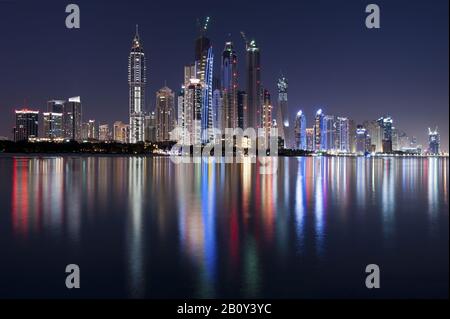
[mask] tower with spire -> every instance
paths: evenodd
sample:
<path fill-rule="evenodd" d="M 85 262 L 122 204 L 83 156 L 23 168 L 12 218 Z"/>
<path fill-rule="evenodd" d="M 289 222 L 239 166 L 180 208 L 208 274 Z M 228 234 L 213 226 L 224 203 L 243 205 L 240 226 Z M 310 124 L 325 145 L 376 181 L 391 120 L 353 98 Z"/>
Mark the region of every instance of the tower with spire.
<path fill-rule="evenodd" d="M 132 42 L 132 48 L 129 56 L 128 71 L 129 95 L 129 109 L 130 131 L 130 143 L 135 143 L 144 141 L 144 120 L 145 118 L 144 113 L 145 97 L 146 75 L 146 61 L 141 39 L 139 33 L 138 25 L 136 25 L 136 32 Z"/>

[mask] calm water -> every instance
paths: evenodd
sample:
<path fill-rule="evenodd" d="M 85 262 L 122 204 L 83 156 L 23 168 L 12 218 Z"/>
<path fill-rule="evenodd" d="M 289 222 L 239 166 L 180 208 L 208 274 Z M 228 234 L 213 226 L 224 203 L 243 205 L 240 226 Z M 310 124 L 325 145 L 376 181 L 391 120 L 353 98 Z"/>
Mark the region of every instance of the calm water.
<path fill-rule="evenodd" d="M 95 157 L 68 157 L 0 157 L 0 297 L 186 298 L 239 297 L 307 298 L 388 297 L 448 297 L 449 237 L 448 201 L 449 161 L 445 159 L 279 158 L 277 175 L 259 175 L 256 164 L 193 164 L 175 165 L 167 158 Z M 365 288 L 365 265 L 376 263 L 381 267 L 381 289 L 373 292 Z M 81 289 L 68 291 L 65 287 L 65 266 L 72 262 L 81 267 Z"/>

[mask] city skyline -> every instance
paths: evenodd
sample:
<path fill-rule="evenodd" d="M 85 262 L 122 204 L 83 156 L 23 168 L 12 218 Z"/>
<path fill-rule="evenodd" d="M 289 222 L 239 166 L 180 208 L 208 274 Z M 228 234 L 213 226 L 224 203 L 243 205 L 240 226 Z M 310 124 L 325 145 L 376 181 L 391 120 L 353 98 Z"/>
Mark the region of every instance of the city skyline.
<path fill-rule="evenodd" d="M 445 68 L 440 68 L 440 72 L 436 72 L 430 78 L 441 78 L 443 81 L 433 88 L 436 90 L 439 89 L 439 94 L 428 97 L 426 96 L 416 96 L 416 99 L 429 101 L 426 103 L 435 103 L 436 112 L 424 112 L 430 107 L 423 107 L 423 112 L 418 119 L 413 109 L 417 107 L 417 101 L 411 101 L 411 111 L 405 110 L 405 104 L 409 104 L 413 97 L 409 96 L 405 100 L 405 84 L 399 85 L 394 84 L 394 88 L 398 87 L 397 92 L 393 92 L 386 89 L 384 85 L 371 87 L 373 91 L 379 91 L 384 93 L 374 99 L 383 101 L 374 111 L 374 103 L 373 99 L 366 99 L 365 104 L 369 106 L 362 109 L 356 107 L 342 106 L 343 101 L 348 101 L 348 104 L 352 104 L 361 97 L 355 99 L 355 95 L 361 95 L 368 91 L 356 91 L 352 94 L 348 95 L 344 92 L 337 94 L 330 92 L 327 81 L 330 78 L 336 77 L 335 70 L 342 66 L 335 66 L 325 73 L 329 76 L 323 79 L 325 83 L 315 89 L 324 92 L 319 94 L 313 99 L 309 96 L 310 102 L 302 103 L 297 101 L 307 100 L 307 96 L 312 94 L 307 90 L 303 91 L 296 75 L 291 70 L 284 59 L 273 59 L 273 46 L 276 46 L 274 42 L 271 43 L 266 40 L 259 40 L 264 37 L 259 35 L 259 25 L 247 30 L 245 26 L 241 28 L 237 27 L 233 29 L 241 29 L 251 35 L 250 39 L 255 38 L 261 51 L 262 77 L 262 84 L 264 88 L 268 88 L 268 93 L 275 97 L 277 92 L 276 86 L 280 72 L 276 73 L 272 72 L 278 65 L 280 69 L 289 70 L 283 72 L 289 82 L 289 120 L 293 125 L 297 111 L 301 110 L 307 115 L 307 123 L 312 123 L 315 110 L 320 107 L 326 110 L 327 114 L 332 114 L 336 116 L 344 116 L 349 117 L 355 120 L 356 124 L 361 124 L 365 121 L 376 120 L 380 117 L 386 115 L 391 115 L 394 119 L 396 127 L 407 132 L 408 135 L 417 137 L 419 144 L 427 145 L 427 138 L 428 128 L 439 127 L 439 132 L 441 136 L 441 142 L 443 150 L 448 150 L 448 100 L 448 96 L 447 89 L 443 89 L 448 86 L 448 74 L 446 74 Z M 1 110 L 12 114 L 8 119 L 7 115 L 0 120 L 0 135 L 11 137 L 11 129 L 13 125 L 13 110 L 21 108 L 23 105 L 20 101 L 24 99 L 28 101 L 29 108 L 45 111 L 45 106 L 48 100 L 58 99 L 67 96 L 81 95 L 83 102 L 83 114 L 84 120 L 91 118 L 95 118 L 100 124 L 107 123 L 111 125 L 116 121 L 120 121 L 127 122 L 127 117 L 122 114 L 128 109 L 127 104 L 123 105 L 118 101 L 123 99 L 123 96 L 127 94 L 126 83 L 124 87 L 123 79 L 120 79 L 121 85 L 117 88 L 111 89 L 111 92 L 105 95 L 100 93 L 93 95 L 82 83 L 85 78 L 90 73 L 80 74 L 84 72 L 73 72 L 77 76 L 72 78 L 69 85 L 70 89 L 58 88 L 50 89 L 55 86 L 46 85 L 44 89 L 43 84 L 36 85 L 42 90 L 33 89 L 27 90 L 22 90 L 22 97 L 11 98 L 2 96 L 0 103 Z M 150 57 L 147 61 L 147 77 L 149 77 L 148 83 L 146 89 L 148 98 L 145 106 L 146 112 L 154 111 L 155 107 L 154 96 L 157 90 L 163 87 L 165 82 L 176 93 L 183 81 L 182 73 L 183 67 L 173 74 L 173 72 L 168 70 L 162 74 L 157 71 L 160 66 L 158 62 L 152 57 L 160 53 L 158 49 L 154 47 L 152 39 L 152 32 L 148 22 L 144 22 L 145 28 L 141 25 L 139 17 L 137 17 L 135 23 L 120 27 L 124 29 L 120 32 L 128 31 L 128 39 L 126 47 L 119 49 L 122 52 L 127 49 L 129 50 L 130 30 L 135 24 L 139 22 L 145 48 Z M 246 90 L 246 78 L 243 71 L 245 70 L 246 66 L 245 60 L 244 43 L 237 32 L 233 32 L 231 38 L 227 35 L 225 41 L 222 41 L 225 27 L 220 24 L 221 14 L 212 15 L 211 28 L 216 31 L 208 31 L 208 35 L 212 42 L 212 46 L 216 57 L 221 55 L 223 46 L 227 41 L 231 41 L 236 46 L 239 76 L 238 81 L 239 89 Z M 190 35 L 187 39 L 188 43 L 186 48 L 181 42 L 179 47 L 175 42 L 175 49 L 184 51 L 191 51 L 181 61 L 181 65 L 186 65 L 192 62 L 192 50 L 193 42 L 197 35 L 195 29 L 195 15 L 190 17 L 191 23 L 179 29 L 186 33 L 189 31 Z M 377 38 L 385 30 L 373 31 L 380 33 L 377 35 L 371 34 L 369 30 L 364 30 L 362 23 L 357 30 L 368 37 L 372 37 L 374 41 L 383 41 Z M 111 59 L 111 65 L 122 72 L 124 68 L 123 56 L 121 60 Z M 379 71 L 368 68 L 361 72 L 369 77 L 373 74 L 377 77 L 382 77 Z M 67 58 L 73 60 L 76 65 L 83 63 L 82 55 L 79 57 L 68 54 Z M 120 99 L 110 103 L 113 107 L 106 111 L 103 104 L 120 95 Z M 276 98 L 271 98 L 275 108 L 272 112 L 272 118 L 277 118 L 277 106 Z M 220 59 L 216 59 L 214 66 L 216 77 L 220 71 Z M 161 64 L 171 70 L 172 68 L 170 59 Z M 305 77 L 312 76 L 312 83 L 308 83 L 308 87 L 314 83 L 314 73 L 308 73 L 301 77 Z M 403 99 L 409 103 L 402 102 L 393 107 L 390 101 L 402 100 Z M 310 61 L 315 63 L 328 62 L 326 59 L 320 58 Z M 80 35 L 84 30 L 83 28 L 93 27 L 93 25 L 89 26 L 87 21 L 77 32 L 81 30 Z M 6 106 L 4 100 L 16 100 L 13 105 Z M 297 56 L 298 64 L 303 64 L 303 55 Z M 45 66 L 35 65 L 36 70 L 35 74 L 39 74 L 39 70 Z M 61 30 L 68 33 L 67 36 L 69 39 L 74 36 L 69 30 Z M 389 8 L 397 10 L 396 6 L 390 8 L 387 4 L 382 7 L 384 11 Z M 387 73 L 389 78 L 398 76 L 397 72 L 393 73 Z M 111 78 L 111 88 L 116 86 L 112 85 L 118 80 L 115 78 Z M 26 87 L 35 82 L 30 80 L 25 80 Z M 432 93 L 425 85 L 422 89 L 428 94 Z M 287 57 L 291 56 L 289 50 L 282 50 Z M 87 10 L 82 7 L 89 6 L 81 2 L 80 5 L 82 11 Z M 38 49 L 32 52 L 38 56 L 42 55 Z M 19 3 L 8 4 L 12 7 L 20 7 Z M 388 18 L 383 27 L 389 28 Z M 348 82 L 353 82 L 349 75 L 345 80 Z M 314 5 L 308 3 L 308 8 L 314 9 Z M 441 60 L 442 63 L 446 64 L 448 70 L 448 61 Z M 180 61 L 174 59 L 173 63 L 178 65 Z M 56 93 L 69 90 L 68 94 Z M 309 53 L 307 49 L 304 55 L 306 59 Z M 362 9 L 359 18 L 363 21 Z M 117 7 L 113 6 L 112 11 L 121 6 L 117 4 Z M 112 56 L 117 56 L 116 52 L 111 51 Z M 362 61 L 355 61 L 359 67 Z M 8 84 L 2 83 L 2 87 L 8 87 Z M 86 15 L 85 19 L 89 19 L 88 11 Z M 444 49 L 448 54 L 448 45 Z M 11 91 L 15 92 L 13 83 Z M 293 67 L 297 67 L 296 63 L 292 63 Z M 246 8 L 244 4 L 242 7 L 245 12 Z M 109 65 L 110 63 L 106 61 L 101 61 Z M 8 54 L 9 50 L 3 50 Z M 381 63 L 375 60 L 375 64 Z M 351 74 L 355 70 L 349 70 Z M 441 5 L 448 6 L 448 4 L 439 4 Z M 187 27 L 193 25 L 192 29 Z M 428 26 L 430 26 L 430 21 L 428 21 Z M 171 27 L 175 30 L 175 25 Z M 110 86 L 107 82 L 105 86 Z M 102 87 L 98 91 L 103 91 Z M 382 96 L 392 94 L 392 96 Z M 301 39 L 299 45 L 301 48 Z M 413 61 L 422 63 L 421 61 Z M 426 74 L 430 76 L 430 72 Z M 371 82 L 366 78 L 367 82 Z M 407 92 L 410 94 L 415 92 Z M 14 102 L 7 102 L 11 104 Z"/>

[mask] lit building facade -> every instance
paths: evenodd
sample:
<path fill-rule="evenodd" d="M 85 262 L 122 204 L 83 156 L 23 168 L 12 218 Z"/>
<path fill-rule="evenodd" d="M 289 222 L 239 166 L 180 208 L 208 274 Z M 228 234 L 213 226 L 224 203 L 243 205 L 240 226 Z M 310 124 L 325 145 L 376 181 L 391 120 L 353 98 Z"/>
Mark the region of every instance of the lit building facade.
<path fill-rule="evenodd" d="M 290 132 L 289 112 L 288 107 L 288 80 L 283 76 L 279 78 L 277 85 L 278 87 L 278 100 L 277 115 L 276 120 L 277 118 L 278 133 L 281 138 L 284 142 L 284 148 L 292 148 L 293 146 L 291 141 Z"/>
<path fill-rule="evenodd" d="M 434 155 L 439 155 L 440 153 L 440 135 L 437 129 L 433 130 L 429 129 L 428 136 L 428 141 L 429 145 L 428 150 L 429 154 Z"/>
<path fill-rule="evenodd" d="M 247 76 L 247 84 L 248 106 L 248 127 L 254 128 L 256 131 L 261 125 L 261 114 L 260 112 L 262 104 L 262 99 L 261 94 L 262 90 L 261 81 L 261 74 L 260 51 L 259 47 L 257 45 L 255 39 L 246 44 Z"/>
<path fill-rule="evenodd" d="M 238 127 L 238 95 L 237 97 L 238 83 L 237 56 L 235 51 L 232 42 L 226 42 L 222 56 L 221 73 L 221 82 L 223 110 L 222 116 L 223 128 L 234 128 Z"/>
<path fill-rule="evenodd" d="M 156 94 L 156 113 L 157 135 L 157 141 L 162 142 L 171 140 L 170 133 L 174 130 L 176 118 L 174 101 L 175 97 L 174 93 L 171 89 L 167 87 L 162 87 Z"/>
<path fill-rule="evenodd" d="M 136 34 L 132 42 L 132 48 L 129 56 L 128 69 L 129 97 L 129 112 L 130 134 L 130 143 L 144 142 L 144 116 L 145 96 L 146 74 L 146 63 L 145 54 L 138 31 L 136 29 Z"/>
<path fill-rule="evenodd" d="M 82 132 L 82 106 L 81 99 L 78 95 L 78 97 L 73 97 L 68 99 L 68 100 L 64 105 L 64 113 L 63 117 L 64 125 L 65 138 L 69 140 L 80 141 L 83 139 Z"/>
<path fill-rule="evenodd" d="M 24 141 L 28 141 L 28 138 L 33 137 L 38 137 L 39 127 L 39 111 L 32 110 L 27 109 L 17 110 L 16 109 L 15 114 L 14 142 Z"/>
<path fill-rule="evenodd" d="M 51 140 L 54 139 L 60 139 L 64 138 L 63 119 L 63 113 L 47 112 L 43 113 L 43 121 L 44 137 Z"/>
<path fill-rule="evenodd" d="M 296 115 L 294 132 L 295 132 L 295 149 L 306 150 L 308 149 L 307 142 L 306 129 L 307 131 L 306 124 L 306 117 L 304 113 L 300 110 Z"/>

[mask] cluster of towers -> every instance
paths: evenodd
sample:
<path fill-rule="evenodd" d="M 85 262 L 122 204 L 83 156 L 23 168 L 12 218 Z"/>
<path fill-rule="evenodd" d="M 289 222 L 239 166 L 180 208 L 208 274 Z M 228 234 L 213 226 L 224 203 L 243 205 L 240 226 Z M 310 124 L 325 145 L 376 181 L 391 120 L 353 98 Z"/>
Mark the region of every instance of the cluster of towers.
<path fill-rule="evenodd" d="M 286 147 L 294 147 L 289 125 L 287 98 L 288 83 L 286 78 L 280 77 L 278 84 L 279 91 L 278 110 L 275 118 L 270 92 L 262 86 L 261 77 L 261 65 L 260 50 L 255 40 L 248 41 L 244 33 L 242 33 L 246 46 L 246 91 L 239 88 L 238 57 L 232 41 L 226 41 L 220 60 L 220 77 L 214 77 L 214 55 L 211 41 L 206 35 L 210 18 L 206 18 L 204 24 L 199 26 L 199 34 L 195 41 L 194 59 L 192 63 L 184 67 L 184 79 L 175 101 L 174 92 L 166 86 L 157 92 L 156 108 L 152 114 L 155 118 L 154 128 L 152 136 L 157 141 L 164 141 L 175 140 L 186 145 L 204 144 L 215 140 L 228 129 L 261 129 L 266 139 L 270 134 L 272 128 L 277 127 Z M 146 136 L 145 115 L 144 111 L 146 76 L 145 54 L 137 31 L 133 41 L 129 59 L 130 117 L 130 143 L 151 140 Z"/>

